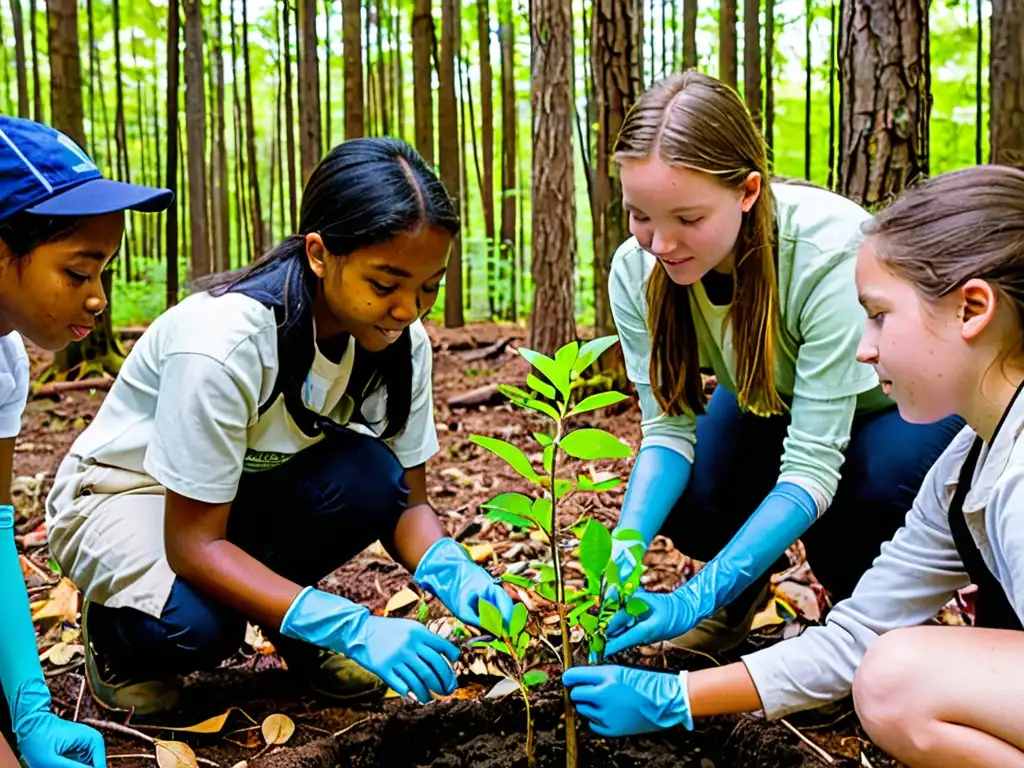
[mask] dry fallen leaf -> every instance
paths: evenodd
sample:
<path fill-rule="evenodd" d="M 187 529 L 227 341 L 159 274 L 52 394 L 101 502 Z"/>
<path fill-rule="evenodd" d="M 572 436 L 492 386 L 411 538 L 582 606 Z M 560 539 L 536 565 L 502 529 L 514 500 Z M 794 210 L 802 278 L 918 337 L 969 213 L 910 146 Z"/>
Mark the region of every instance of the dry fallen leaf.
<path fill-rule="evenodd" d="M 247 768 L 247 761 L 243 760 L 235 764 L 232 768 Z"/>
<path fill-rule="evenodd" d="M 261 728 L 262 734 L 268 745 L 278 745 L 286 743 L 291 737 L 295 730 L 295 723 L 288 716 L 281 714 L 272 714 L 263 721 Z"/>
<path fill-rule="evenodd" d="M 272 642 L 266 639 L 262 634 L 261 630 L 257 627 L 247 622 L 245 638 L 245 642 L 261 655 L 270 655 L 275 653 L 275 648 Z"/>
<path fill-rule="evenodd" d="M 484 697 L 486 699 L 500 699 L 519 689 L 518 683 L 513 679 L 506 677 L 501 680 L 493 687 L 492 687 Z"/>
<path fill-rule="evenodd" d="M 387 615 L 393 612 L 409 606 L 419 601 L 420 597 L 417 593 L 408 587 L 405 587 L 390 598 L 385 607 L 383 615 Z"/>
<path fill-rule="evenodd" d="M 770 625 L 775 625 L 783 623 L 783 619 L 778 614 L 775 600 L 771 600 L 768 605 L 756 614 L 751 625 L 751 631 Z"/>
<path fill-rule="evenodd" d="M 70 663 L 75 656 L 80 654 L 84 654 L 84 646 L 80 644 L 71 644 L 64 642 L 59 642 L 52 646 L 40 656 L 40 662 L 49 661 L 56 666 L 64 666 Z"/>
<path fill-rule="evenodd" d="M 231 707 L 219 715 L 210 718 L 194 725 L 186 727 L 180 726 L 152 726 L 158 728 L 164 728 L 168 730 L 180 731 L 205 734 L 219 733 L 224 727 L 228 718 L 233 711 L 238 711 L 251 721 L 253 719 L 236 707 Z"/>
<path fill-rule="evenodd" d="M 43 605 L 33 612 L 32 621 L 35 622 L 44 619 L 55 619 L 72 623 L 77 622 L 78 610 L 78 601 L 79 595 L 78 591 L 69 579 L 63 577 L 59 583 L 52 589 L 48 598 Z"/>
<path fill-rule="evenodd" d="M 480 563 L 488 559 L 494 555 L 494 549 L 491 543 L 484 543 L 476 544 L 469 547 L 468 552 L 472 560 L 477 563 Z"/>
<path fill-rule="evenodd" d="M 791 581 L 785 581 L 775 586 L 775 591 L 783 597 L 801 616 L 809 621 L 818 621 L 821 617 L 821 612 L 817 594 L 811 587 Z"/>
<path fill-rule="evenodd" d="M 155 754 L 159 768 L 198 768 L 196 757 L 191 747 L 182 742 L 156 740 L 155 745 Z"/>

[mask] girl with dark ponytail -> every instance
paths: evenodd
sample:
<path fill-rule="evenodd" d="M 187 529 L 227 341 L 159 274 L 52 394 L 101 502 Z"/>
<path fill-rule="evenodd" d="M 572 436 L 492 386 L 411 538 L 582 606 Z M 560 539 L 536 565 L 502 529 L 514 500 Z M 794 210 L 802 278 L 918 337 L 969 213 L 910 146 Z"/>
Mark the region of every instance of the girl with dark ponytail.
<path fill-rule="evenodd" d="M 377 539 L 432 593 L 466 623 L 478 624 L 477 600 L 484 596 L 510 617 L 512 600 L 443 530 L 426 497 L 425 461 L 437 451 L 431 387 L 431 345 L 421 321 L 435 302 L 459 220 L 445 188 L 414 149 L 388 137 L 349 140 L 331 151 L 311 175 L 303 194 L 299 231 L 248 267 L 196 282 L 197 292 L 157 319 L 134 347 L 101 410 L 62 463 L 47 505 L 52 552 L 86 597 L 83 619 L 90 689 L 103 704 L 145 714 L 172 707 L 180 694 L 180 675 L 220 663 L 241 644 L 247 620 L 262 627 L 290 666 L 324 694 L 345 697 L 379 687 L 379 683 L 424 702 L 454 690 L 455 647 L 415 621 L 372 616 L 366 607 L 314 587 L 324 577 Z M 153 658 L 161 658 L 160 675 L 153 672 Z"/>

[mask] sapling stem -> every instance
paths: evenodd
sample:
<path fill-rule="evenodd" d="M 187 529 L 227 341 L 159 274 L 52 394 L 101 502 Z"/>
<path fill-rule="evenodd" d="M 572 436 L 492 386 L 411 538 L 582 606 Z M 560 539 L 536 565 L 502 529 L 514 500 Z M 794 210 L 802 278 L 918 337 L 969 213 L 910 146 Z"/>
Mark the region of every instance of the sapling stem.
<path fill-rule="evenodd" d="M 552 500 L 552 520 L 550 540 L 555 578 L 556 602 L 558 610 L 559 624 L 562 642 L 562 655 L 563 671 L 572 667 L 572 651 L 566 614 L 563 576 L 558 541 L 558 500 L 556 480 L 558 452 L 557 447 L 552 453 L 550 476 Z M 565 714 L 566 768 L 577 768 L 578 760 L 577 733 L 575 711 L 568 688 L 563 688 Z M 556 447 L 562 435 L 562 421 L 557 421 Z"/>

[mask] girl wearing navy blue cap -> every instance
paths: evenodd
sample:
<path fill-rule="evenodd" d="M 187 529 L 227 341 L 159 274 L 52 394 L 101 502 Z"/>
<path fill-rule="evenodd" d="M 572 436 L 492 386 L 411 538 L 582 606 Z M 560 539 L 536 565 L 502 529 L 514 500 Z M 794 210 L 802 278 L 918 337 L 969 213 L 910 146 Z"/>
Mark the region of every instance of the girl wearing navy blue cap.
<path fill-rule="evenodd" d="M 78 145 L 51 127 L 0 115 L 0 623 L 5 635 L 0 647 L 0 687 L 6 707 L 0 706 L 0 765 L 11 762 L 10 747 L 14 745 L 29 768 L 65 768 L 107 765 L 101 734 L 86 726 L 62 720 L 50 712 L 51 698 L 40 666 L 25 588 L 14 540 L 14 511 L 10 502 L 14 444 L 29 391 L 29 365 L 21 335 L 47 350 L 58 350 L 87 336 L 107 302 L 101 283 L 101 273 L 118 250 L 124 232 L 124 210 L 153 211 L 165 209 L 173 199 L 171 191 L 107 181 Z"/>
<path fill-rule="evenodd" d="M 176 704 L 185 674 L 220 664 L 242 645 L 248 620 L 268 634 L 293 673 L 325 696 L 345 697 L 389 688 L 423 702 L 454 690 L 457 647 L 414 620 L 372 615 L 365 606 L 316 587 L 320 580 L 377 540 L 461 620 L 478 625 L 478 599 L 485 596 L 508 618 L 512 599 L 444 530 L 427 500 L 425 463 L 438 449 L 432 398 L 432 345 L 420 320 L 435 303 L 458 226 L 456 208 L 437 177 L 410 145 L 392 138 L 348 140 L 327 153 L 304 188 L 298 231 L 244 270 L 215 277 L 155 321 L 132 349 L 95 419 L 73 445 L 58 472 L 47 503 L 51 552 L 86 597 L 83 620 L 90 691 L 105 705 L 151 715 Z"/>

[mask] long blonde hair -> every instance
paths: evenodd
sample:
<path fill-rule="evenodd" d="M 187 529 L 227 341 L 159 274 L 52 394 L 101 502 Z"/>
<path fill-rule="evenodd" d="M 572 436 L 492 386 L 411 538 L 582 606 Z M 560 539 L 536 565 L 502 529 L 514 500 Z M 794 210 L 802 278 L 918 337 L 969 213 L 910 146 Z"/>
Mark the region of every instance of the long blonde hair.
<path fill-rule="evenodd" d="M 691 69 L 656 83 L 642 95 L 626 117 L 615 147 L 615 160 L 659 158 L 664 163 L 707 173 L 729 188 L 740 188 L 752 171 L 761 174 L 761 193 L 743 220 L 735 250 L 734 295 L 726 318 L 732 327 L 737 359 L 737 398 L 741 406 L 760 416 L 781 414 L 785 406 L 776 389 L 774 367 L 777 330 L 779 326 L 778 291 L 774 250 L 774 217 L 765 144 L 737 93 L 719 80 Z M 700 375 L 698 341 L 689 301 L 689 288 L 672 282 L 663 268 L 655 268 L 645 288 L 649 305 L 648 321 L 652 344 L 650 370 L 653 392 L 666 414 L 704 412 L 703 388 Z"/>

